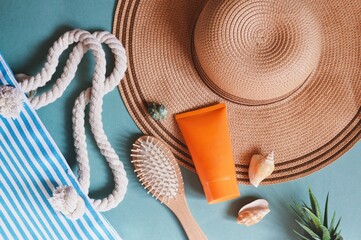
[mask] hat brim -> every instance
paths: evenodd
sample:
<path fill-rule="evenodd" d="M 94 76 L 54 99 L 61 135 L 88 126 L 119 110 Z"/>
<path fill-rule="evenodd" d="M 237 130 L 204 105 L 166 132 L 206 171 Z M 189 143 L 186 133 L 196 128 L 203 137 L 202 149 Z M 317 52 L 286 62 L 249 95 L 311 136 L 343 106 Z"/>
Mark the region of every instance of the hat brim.
<path fill-rule="evenodd" d="M 129 62 L 126 76 L 118 87 L 124 102 L 130 114 L 143 133 L 158 137 L 167 143 L 182 166 L 194 171 L 194 166 L 180 132 L 173 117 L 174 114 L 192 110 L 219 102 L 225 102 L 227 106 L 230 131 L 238 182 L 248 184 L 248 167 L 251 156 L 256 153 L 265 154 L 275 151 L 276 167 L 273 173 L 263 184 L 279 183 L 299 178 L 321 169 L 336 160 L 356 143 L 361 137 L 361 43 L 360 18 L 361 5 L 360 1 L 350 1 L 347 5 L 334 1 L 310 1 L 306 3 L 316 16 L 322 29 L 322 48 L 319 62 L 305 84 L 289 97 L 268 104 L 252 105 L 240 104 L 224 98 L 214 92 L 204 83 L 195 66 L 192 56 L 192 32 L 198 15 L 206 1 L 178 1 L 170 2 L 166 0 L 147 1 L 133 0 L 120 0 L 114 17 L 113 32 L 121 41 L 126 49 Z M 158 102 L 166 106 L 170 116 L 162 121 L 155 121 L 148 115 L 146 107 L 149 102 Z"/>

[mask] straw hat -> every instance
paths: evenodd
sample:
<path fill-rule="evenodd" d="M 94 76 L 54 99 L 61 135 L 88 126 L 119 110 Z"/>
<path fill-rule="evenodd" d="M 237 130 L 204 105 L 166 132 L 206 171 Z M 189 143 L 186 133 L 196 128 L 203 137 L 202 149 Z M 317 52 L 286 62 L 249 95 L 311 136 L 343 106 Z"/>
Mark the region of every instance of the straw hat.
<path fill-rule="evenodd" d="M 180 164 L 190 169 L 194 167 L 173 115 L 221 102 L 226 102 L 238 182 L 248 184 L 248 166 L 253 153 L 266 154 L 274 150 L 276 158 L 276 170 L 264 183 L 269 184 L 287 181 L 305 176 L 326 166 L 338 158 L 356 143 L 361 137 L 361 1 L 297 0 L 234 0 L 184 1 L 154 0 L 150 1 L 130 0 L 119 0 L 112 30 L 125 46 L 129 60 L 129 65 L 126 77 L 119 87 L 124 102 L 135 122 L 143 132 L 160 138 L 169 144 Z M 145 110 L 150 101 L 164 104 L 171 115 L 163 121 L 154 121 Z"/>

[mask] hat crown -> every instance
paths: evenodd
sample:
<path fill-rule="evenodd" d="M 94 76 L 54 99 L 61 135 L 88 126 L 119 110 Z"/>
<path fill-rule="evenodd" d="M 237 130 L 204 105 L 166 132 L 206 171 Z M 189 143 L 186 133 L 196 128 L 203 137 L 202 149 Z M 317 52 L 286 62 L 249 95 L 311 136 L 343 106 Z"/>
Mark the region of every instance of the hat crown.
<path fill-rule="evenodd" d="M 321 31 L 317 20 L 311 10 L 298 1 L 268 1 L 208 0 L 201 12 L 195 25 L 193 44 L 194 49 L 193 54 L 197 69 L 205 83 L 215 92 L 226 99 L 245 104 L 262 104 L 272 102 L 286 97 L 293 93 L 303 85 L 317 66 L 321 51 Z"/>

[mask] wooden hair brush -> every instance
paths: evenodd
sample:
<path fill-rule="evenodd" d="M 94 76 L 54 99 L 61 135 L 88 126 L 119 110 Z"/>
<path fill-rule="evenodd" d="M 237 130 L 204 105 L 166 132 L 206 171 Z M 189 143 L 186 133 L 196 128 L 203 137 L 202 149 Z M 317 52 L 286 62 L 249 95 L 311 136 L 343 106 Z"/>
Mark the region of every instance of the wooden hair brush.
<path fill-rule="evenodd" d="M 163 142 L 151 136 L 143 136 L 136 140 L 136 141 L 133 145 L 131 157 L 138 177 L 141 183 L 153 197 L 163 203 L 175 214 L 182 225 L 187 235 L 190 240 L 203 240 L 207 238 L 202 231 L 189 211 L 185 197 L 184 184 L 178 164 L 174 156 Z"/>

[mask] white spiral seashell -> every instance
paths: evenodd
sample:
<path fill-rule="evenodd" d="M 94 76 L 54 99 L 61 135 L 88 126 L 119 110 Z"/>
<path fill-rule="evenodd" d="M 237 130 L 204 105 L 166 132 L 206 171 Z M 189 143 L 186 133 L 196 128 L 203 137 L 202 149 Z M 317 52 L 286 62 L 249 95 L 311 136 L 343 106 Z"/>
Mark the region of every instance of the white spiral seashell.
<path fill-rule="evenodd" d="M 242 224 L 248 227 L 257 223 L 263 219 L 270 211 L 268 202 L 266 200 L 262 199 L 258 199 L 246 205 L 239 210 L 238 215 L 237 222 L 238 224 Z"/>
<path fill-rule="evenodd" d="M 266 178 L 270 176 L 274 170 L 275 166 L 274 161 L 274 152 L 272 151 L 266 158 L 262 155 L 256 154 L 252 156 L 249 167 L 249 172 L 248 170 L 249 175 L 249 179 L 251 184 L 256 187 Z"/>

